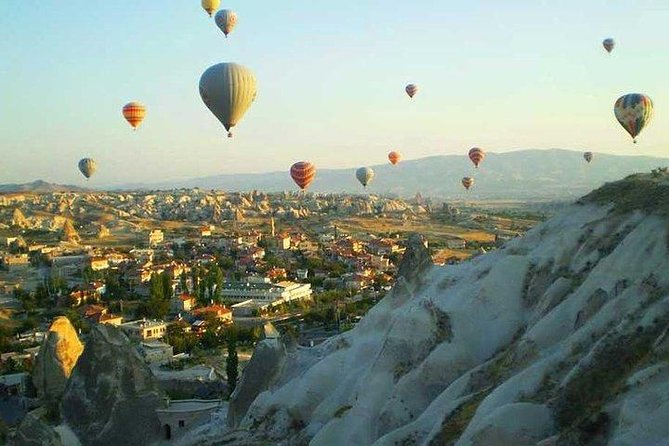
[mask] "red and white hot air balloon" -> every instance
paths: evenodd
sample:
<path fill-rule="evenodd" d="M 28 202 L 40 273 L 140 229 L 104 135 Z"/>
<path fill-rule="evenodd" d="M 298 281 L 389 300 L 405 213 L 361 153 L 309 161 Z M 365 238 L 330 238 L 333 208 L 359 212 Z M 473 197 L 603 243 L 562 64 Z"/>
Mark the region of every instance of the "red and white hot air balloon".
<path fill-rule="evenodd" d="M 306 161 L 300 161 L 292 165 L 290 170 L 290 174 L 295 183 L 299 186 L 301 190 L 305 190 L 313 181 L 315 177 L 316 173 L 316 169 L 313 163 Z"/>
<path fill-rule="evenodd" d="M 475 148 L 470 149 L 468 155 L 471 161 L 472 161 L 476 168 L 478 168 L 479 164 L 482 162 L 485 157 L 485 152 L 481 149 L 477 147 L 473 147 Z"/>
<path fill-rule="evenodd" d="M 135 130 L 141 123 L 143 121 L 146 114 L 146 107 L 142 104 L 138 102 L 130 102 L 124 106 L 122 112 L 124 117 L 128 122 Z"/>
<path fill-rule="evenodd" d="M 405 87 L 405 90 L 407 94 L 410 98 L 413 98 L 414 96 L 418 91 L 418 86 L 414 84 L 410 84 Z"/>
<path fill-rule="evenodd" d="M 391 164 L 394 165 L 398 164 L 401 161 L 402 157 L 401 153 L 400 153 L 396 151 L 392 151 L 388 154 L 388 158 Z"/>

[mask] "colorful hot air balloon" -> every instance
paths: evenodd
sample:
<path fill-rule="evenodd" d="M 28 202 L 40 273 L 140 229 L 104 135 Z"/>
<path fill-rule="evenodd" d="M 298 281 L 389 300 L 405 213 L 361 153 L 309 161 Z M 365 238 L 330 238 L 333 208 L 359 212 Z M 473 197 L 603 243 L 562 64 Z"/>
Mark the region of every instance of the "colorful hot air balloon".
<path fill-rule="evenodd" d="M 479 165 L 485 157 L 485 152 L 481 149 L 477 147 L 473 147 L 475 148 L 470 149 L 468 155 L 471 161 L 472 161 L 477 169 Z"/>
<path fill-rule="evenodd" d="M 96 163 L 93 159 L 89 158 L 83 158 L 78 162 L 78 167 L 81 172 L 87 179 L 91 177 L 95 172 L 96 170 Z"/>
<path fill-rule="evenodd" d="M 592 161 L 594 156 L 593 153 L 588 151 L 583 154 L 584 159 L 589 163 Z"/>
<path fill-rule="evenodd" d="M 123 115 L 133 128 L 136 129 L 141 123 L 143 121 L 146 114 L 146 107 L 142 104 L 138 102 L 130 102 L 123 107 Z"/>
<path fill-rule="evenodd" d="M 468 190 L 470 189 L 470 188 L 474 183 L 474 179 L 471 177 L 463 177 L 461 181 L 463 186 Z"/>
<path fill-rule="evenodd" d="M 614 110 L 615 116 L 624 129 L 632 136 L 634 144 L 636 142 L 636 138 L 652 118 L 653 110 L 653 102 L 649 97 L 642 94 L 635 93 L 631 93 L 618 98 L 614 105 Z"/>
<path fill-rule="evenodd" d="M 607 38 L 603 40 L 602 44 L 605 49 L 608 53 L 611 53 L 614 48 L 615 44 L 615 42 L 613 38 Z"/>
<path fill-rule="evenodd" d="M 410 98 L 413 98 L 416 93 L 418 92 L 418 88 L 417 85 L 413 84 L 410 84 L 405 87 L 406 94 L 407 93 Z"/>
<path fill-rule="evenodd" d="M 220 4 L 220 0 L 201 0 L 201 2 L 202 8 L 209 14 L 210 18 L 214 12 L 215 11 L 219 8 Z"/>
<path fill-rule="evenodd" d="M 241 65 L 233 63 L 220 63 L 209 68 L 204 72 L 200 80 L 199 89 L 203 102 L 225 127 L 228 132 L 228 137 L 232 137 L 231 129 L 240 121 L 256 97 L 257 90 L 255 77 L 251 70 Z"/>
<path fill-rule="evenodd" d="M 401 153 L 400 153 L 396 151 L 391 151 L 388 155 L 389 162 L 393 165 L 395 165 L 401 161 L 402 157 Z"/>
<path fill-rule="evenodd" d="M 300 189 L 304 190 L 312 183 L 314 179 L 316 174 L 316 170 L 315 166 L 311 162 L 305 161 L 300 161 L 292 165 L 290 170 L 290 174 L 295 183 L 300 187 Z"/>
<path fill-rule="evenodd" d="M 362 167 L 356 170 L 356 177 L 361 184 L 366 188 L 366 187 L 372 180 L 374 176 L 374 172 L 371 168 L 367 167 Z"/>
<path fill-rule="evenodd" d="M 227 38 L 228 34 L 233 30 L 237 23 L 237 15 L 234 11 L 226 9 L 218 11 L 215 16 L 215 21 L 217 25 L 223 32 Z"/>

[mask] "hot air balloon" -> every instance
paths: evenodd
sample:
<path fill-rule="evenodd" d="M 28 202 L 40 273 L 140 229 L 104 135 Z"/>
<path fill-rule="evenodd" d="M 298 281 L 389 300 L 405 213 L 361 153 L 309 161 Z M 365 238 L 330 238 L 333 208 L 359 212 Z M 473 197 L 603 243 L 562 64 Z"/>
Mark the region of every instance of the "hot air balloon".
<path fill-rule="evenodd" d="M 474 179 L 471 177 L 463 177 L 461 181 L 463 186 L 468 190 L 470 189 L 470 188 L 474 183 Z"/>
<path fill-rule="evenodd" d="M 593 153 L 588 151 L 583 154 L 584 159 L 589 163 L 591 162 L 594 156 Z"/>
<path fill-rule="evenodd" d="M 256 96 L 256 79 L 251 70 L 241 65 L 233 63 L 220 63 L 209 68 L 204 72 L 200 80 L 199 89 L 203 102 L 225 127 L 228 132 L 228 137 L 232 137 L 231 129 L 241 120 Z"/>
<path fill-rule="evenodd" d="M 316 174 L 316 170 L 315 166 L 311 162 L 305 161 L 301 161 L 293 164 L 290 170 L 290 174 L 295 183 L 300 187 L 300 189 L 304 190 L 312 183 L 314 179 Z"/>
<path fill-rule="evenodd" d="M 220 0 L 201 0 L 201 2 L 202 8 L 209 14 L 210 18 L 214 12 L 215 11 L 219 8 L 220 4 Z"/>
<path fill-rule="evenodd" d="M 653 102 L 649 97 L 642 94 L 632 93 L 620 97 L 614 104 L 614 110 L 615 116 L 624 129 L 632 136 L 634 143 L 636 143 L 636 138 L 652 118 L 653 110 Z"/>
<path fill-rule="evenodd" d="M 362 167 L 356 170 L 356 177 L 361 184 L 366 188 L 366 187 L 372 180 L 374 176 L 374 172 L 371 168 L 367 167 Z"/>
<path fill-rule="evenodd" d="M 482 162 L 485 157 L 485 152 L 481 149 L 477 147 L 473 147 L 475 148 L 470 149 L 468 155 L 471 161 L 472 161 L 476 168 L 478 168 L 479 164 Z"/>
<path fill-rule="evenodd" d="M 232 32 L 237 23 L 237 15 L 234 11 L 226 9 L 218 11 L 215 16 L 215 21 L 217 25 L 223 32 L 227 38 L 228 34 Z"/>
<path fill-rule="evenodd" d="M 93 159 L 89 158 L 83 158 L 78 162 L 78 167 L 81 172 L 87 179 L 91 177 L 95 172 L 96 170 L 96 163 Z"/>
<path fill-rule="evenodd" d="M 138 102 L 130 102 L 123 107 L 123 115 L 133 128 L 136 129 L 141 123 L 143 121 L 146 114 L 146 107 L 142 104 Z"/>
<path fill-rule="evenodd" d="M 396 151 L 391 151 L 388 155 L 389 162 L 393 165 L 395 165 L 401 161 L 402 157 L 401 153 L 400 153 Z"/>
<path fill-rule="evenodd" d="M 605 49 L 608 53 L 611 53 L 614 48 L 615 44 L 615 42 L 613 38 L 607 38 L 603 40 L 602 44 Z"/>
<path fill-rule="evenodd" d="M 417 85 L 413 84 L 410 84 L 405 87 L 406 94 L 407 93 L 410 98 L 413 98 L 416 93 L 418 92 L 418 88 Z"/>

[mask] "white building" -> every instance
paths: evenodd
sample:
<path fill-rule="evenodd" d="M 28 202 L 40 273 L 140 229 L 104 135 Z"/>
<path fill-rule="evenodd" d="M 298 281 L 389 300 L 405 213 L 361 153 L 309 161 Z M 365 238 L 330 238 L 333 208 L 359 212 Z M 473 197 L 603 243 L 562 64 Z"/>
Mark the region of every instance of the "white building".
<path fill-rule="evenodd" d="M 119 326 L 129 337 L 140 340 L 155 339 L 161 339 L 166 333 L 166 323 L 161 320 L 151 320 L 143 319 L 140 320 L 123 323 Z"/>
<path fill-rule="evenodd" d="M 310 284 L 303 284 L 287 281 L 283 281 L 275 284 L 270 283 L 269 279 L 259 280 L 243 282 L 229 282 L 224 284 L 221 290 L 221 296 L 226 299 L 236 302 L 243 302 L 249 300 L 257 301 L 264 304 L 278 305 L 287 302 L 311 298 L 312 292 Z"/>
<path fill-rule="evenodd" d="M 150 231 L 148 238 L 149 246 L 156 246 L 161 243 L 162 243 L 164 239 L 164 235 L 162 230 L 157 229 L 155 230 Z"/>

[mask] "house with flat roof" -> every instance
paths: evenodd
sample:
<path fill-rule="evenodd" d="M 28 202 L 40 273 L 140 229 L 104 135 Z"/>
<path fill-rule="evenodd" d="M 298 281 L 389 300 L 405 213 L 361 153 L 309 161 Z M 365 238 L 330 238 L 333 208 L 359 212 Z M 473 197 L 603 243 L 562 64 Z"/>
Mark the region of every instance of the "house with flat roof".
<path fill-rule="evenodd" d="M 140 340 L 159 339 L 165 335 L 167 326 L 165 322 L 161 320 L 152 320 L 143 319 L 124 323 L 123 323 L 118 327 L 127 334 L 131 338 Z"/>

